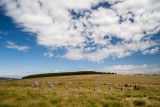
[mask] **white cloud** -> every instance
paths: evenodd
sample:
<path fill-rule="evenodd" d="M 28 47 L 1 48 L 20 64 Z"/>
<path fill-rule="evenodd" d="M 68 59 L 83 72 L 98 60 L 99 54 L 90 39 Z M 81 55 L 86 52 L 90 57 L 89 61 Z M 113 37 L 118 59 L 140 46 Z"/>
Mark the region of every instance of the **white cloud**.
<path fill-rule="evenodd" d="M 68 48 L 68 52 L 62 57 L 73 60 L 80 60 L 84 59 L 84 55 L 82 54 L 81 50 L 74 48 Z"/>
<path fill-rule="evenodd" d="M 108 66 L 110 67 L 107 66 L 103 68 L 103 71 L 108 72 L 115 72 L 119 74 L 160 74 L 160 67 L 152 65 L 148 65 L 144 64 L 145 65 L 122 65 Z"/>
<path fill-rule="evenodd" d="M 67 0 L 67 2 L 64 0 L 15 0 L 0 0 L 0 4 L 4 6 L 7 15 L 13 18 L 16 23 L 20 26 L 26 31 L 32 32 L 37 34 L 37 44 L 42 45 L 48 48 L 63 48 L 67 50 L 65 54 L 61 56 L 61 57 L 73 60 L 77 60 L 86 59 L 92 61 L 100 62 L 109 57 L 118 58 L 129 56 L 137 52 L 142 52 L 142 54 L 148 53 L 153 54 L 157 52 L 157 49 L 152 49 L 155 47 L 159 47 L 158 41 L 150 39 L 152 37 L 157 33 L 160 32 L 160 2 L 157 0 L 143 0 L 138 2 L 134 0 L 106 0 L 111 4 L 111 8 L 105 8 L 101 7 L 96 10 L 90 8 L 96 5 L 100 2 L 105 0 Z M 72 19 L 73 16 L 70 12 L 70 10 L 83 14 L 83 17 L 79 17 L 78 19 Z M 153 48 L 150 50 L 148 49 Z"/>
<path fill-rule="evenodd" d="M 49 57 L 50 58 L 54 56 L 54 54 L 53 53 L 49 51 L 50 52 L 46 52 L 42 55 L 45 57 Z"/>
<path fill-rule="evenodd" d="M 9 41 L 7 41 L 6 46 L 8 48 L 15 49 L 19 51 L 27 52 L 30 48 L 30 47 L 25 45 L 23 46 L 18 45 L 13 42 Z"/>
<path fill-rule="evenodd" d="M 159 52 L 159 48 L 157 47 L 154 48 L 149 50 L 149 49 L 146 50 L 141 53 L 145 55 L 148 54 L 154 54 Z"/>

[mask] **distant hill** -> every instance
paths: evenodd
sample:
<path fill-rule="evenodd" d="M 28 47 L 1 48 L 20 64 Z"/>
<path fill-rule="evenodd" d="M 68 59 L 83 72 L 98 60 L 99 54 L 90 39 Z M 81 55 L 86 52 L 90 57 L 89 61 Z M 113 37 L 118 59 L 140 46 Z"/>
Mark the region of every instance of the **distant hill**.
<path fill-rule="evenodd" d="M 10 78 L 4 77 L 0 77 L 0 80 L 20 80 L 16 78 Z"/>
<path fill-rule="evenodd" d="M 57 76 L 65 76 L 78 75 L 83 75 L 96 74 L 117 74 L 115 73 L 109 73 L 103 72 L 89 71 L 79 71 L 77 72 L 65 72 L 53 73 L 39 74 L 30 75 L 22 77 L 22 79 L 35 78 L 44 77 Z"/>

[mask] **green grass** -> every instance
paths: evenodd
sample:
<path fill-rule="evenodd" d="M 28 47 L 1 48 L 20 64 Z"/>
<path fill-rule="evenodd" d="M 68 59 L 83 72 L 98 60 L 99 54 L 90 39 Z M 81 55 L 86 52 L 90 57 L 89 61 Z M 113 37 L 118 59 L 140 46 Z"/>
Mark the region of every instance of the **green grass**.
<path fill-rule="evenodd" d="M 158 76 L 148 76 L 138 75 L 140 76 L 134 75 L 82 75 L 80 76 L 68 76 L 40 78 L 28 79 L 24 80 L 6 81 L 0 81 L 0 107 L 138 107 L 136 106 L 145 107 L 158 107 L 160 104 L 160 77 Z M 124 86 L 126 83 L 130 85 L 139 85 L 142 87 L 141 90 L 137 90 L 129 91 L 129 87 L 124 87 L 123 91 L 120 90 L 122 86 Z M 37 81 L 41 83 L 43 87 L 37 88 L 33 88 L 31 85 L 31 81 Z M 54 88 L 50 90 L 47 86 L 47 82 L 50 82 L 54 84 Z M 93 91 L 94 87 L 99 87 L 101 91 Z M 68 91 L 64 89 L 65 85 L 69 87 Z M 109 91 L 109 87 L 111 87 L 114 89 L 111 91 Z M 80 90 L 79 87 L 84 87 Z"/>
<path fill-rule="evenodd" d="M 143 100 L 136 100 L 132 103 L 136 106 L 145 106 L 146 104 L 147 103 Z"/>

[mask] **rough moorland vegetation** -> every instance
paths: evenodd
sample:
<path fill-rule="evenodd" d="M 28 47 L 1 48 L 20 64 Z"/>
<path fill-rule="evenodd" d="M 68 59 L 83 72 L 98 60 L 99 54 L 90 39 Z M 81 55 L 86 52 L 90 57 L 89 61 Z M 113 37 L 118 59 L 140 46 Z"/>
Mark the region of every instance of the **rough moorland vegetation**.
<path fill-rule="evenodd" d="M 66 76 L 62 76 L 35 78 L 26 79 L 9 81 L 0 81 L 0 107 L 159 107 L 160 103 L 160 76 L 138 75 L 109 75 L 103 74 L 99 75 L 96 74 L 92 75 L 82 75 Z"/>

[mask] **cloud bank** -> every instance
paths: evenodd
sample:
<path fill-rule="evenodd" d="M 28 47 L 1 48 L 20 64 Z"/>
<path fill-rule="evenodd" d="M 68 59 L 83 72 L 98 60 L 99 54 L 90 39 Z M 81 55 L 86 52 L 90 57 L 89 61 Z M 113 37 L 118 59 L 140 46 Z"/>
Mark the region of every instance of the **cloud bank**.
<path fill-rule="evenodd" d="M 107 66 L 103 68 L 103 71 L 108 72 L 115 72 L 119 74 L 160 74 L 160 67 L 155 65 L 149 65 L 143 64 L 145 65 L 122 65 L 108 66 L 110 67 Z"/>
<path fill-rule="evenodd" d="M 139 52 L 143 54 L 154 54 L 159 52 L 160 46 L 159 44 L 160 40 L 158 39 L 154 39 L 156 34 L 160 32 L 160 4 L 159 0 L 144 0 L 140 1 L 132 0 L 67 0 L 67 2 L 64 0 L 0 0 L 0 4 L 5 10 L 7 15 L 13 18 L 14 21 L 26 31 L 31 32 L 36 34 L 37 44 L 41 45 L 53 50 L 54 54 L 54 48 L 62 48 L 67 51 L 61 57 L 73 60 L 79 60 L 86 59 L 90 61 L 94 61 L 99 62 L 109 57 L 120 58 L 133 55 L 135 53 Z M 48 56 L 47 52 L 44 56 Z"/>

